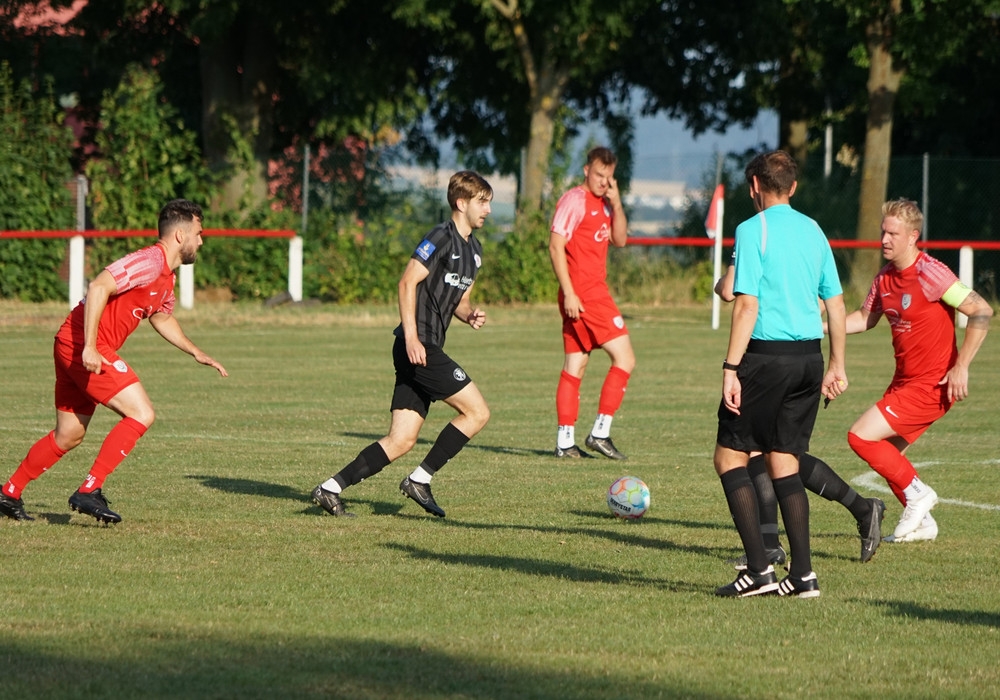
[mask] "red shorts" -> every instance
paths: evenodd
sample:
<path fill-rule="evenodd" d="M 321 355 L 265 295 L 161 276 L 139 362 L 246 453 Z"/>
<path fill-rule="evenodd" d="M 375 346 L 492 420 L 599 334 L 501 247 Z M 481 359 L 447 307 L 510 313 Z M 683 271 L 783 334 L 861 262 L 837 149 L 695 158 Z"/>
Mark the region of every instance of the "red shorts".
<path fill-rule="evenodd" d="M 945 415 L 952 405 L 947 396 L 947 385 L 929 386 L 910 383 L 902 386 L 890 386 L 876 405 L 892 429 L 910 445 L 914 442 L 936 421 Z"/>
<path fill-rule="evenodd" d="M 585 310 L 576 320 L 566 317 L 560 294 L 560 308 L 563 319 L 563 331 L 564 349 L 566 354 L 578 352 L 589 353 L 596 347 L 600 347 L 612 340 L 628 333 L 623 317 L 610 295 L 602 298 L 590 299 L 582 303 Z"/>
<path fill-rule="evenodd" d="M 113 364 L 104 366 L 100 374 L 92 373 L 83 366 L 81 356 L 82 349 L 64 343 L 57 339 L 54 346 L 55 374 L 55 406 L 56 410 L 89 416 L 94 414 L 97 404 L 104 405 L 125 388 L 140 381 L 137 375 L 116 353 L 103 349 L 101 354 Z"/>

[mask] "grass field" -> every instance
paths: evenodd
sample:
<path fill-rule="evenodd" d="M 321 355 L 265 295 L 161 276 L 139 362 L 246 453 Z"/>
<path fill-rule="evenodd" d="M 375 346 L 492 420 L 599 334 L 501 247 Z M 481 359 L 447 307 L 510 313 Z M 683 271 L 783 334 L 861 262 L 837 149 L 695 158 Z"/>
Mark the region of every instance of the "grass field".
<path fill-rule="evenodd" d="M 882 546 L 872 563 L 861 566 L 855 522 L 842 507 L 811 495 L 813 560 L 823 593 L 819 599 L 717 600 L 711 592 L 735 576 L 724 562 L 740 549 L 711 460 L 728 318 L 719 332 L 709 329 L 709 309 L 626 309 L 639 363 L 612 434 L 630 462 L 554 460 L 554 391 L 562 359 L 556 310 L 492 308 L 482 331 L 453 326 L 448 347 L 479 385 L 494 411 L 490 424 L 434 481 L 435 495 L 449 517 L 435 520 L 398 493 L 398 482 L 418 463 L 451 412 L 435 405 L 416 450 L 344 496 L 356 519 L 330 518 L 309 501 L 309 492 L 388 428 L 393 309 L 206 307 L 178 314 L 190 336 L 231 371 L 227 380 L 170 347 L 145 325 L 124 348 L 158 409 L 158 421 L 105 486 L 124 522 L 111 528 L 69 511 L 66 500 L 85 474 L 114 416 L 100 408 L 87 441 L 24 491 L 32 523 L 0 522 L 0 686 L 4 697 L 379 698 L 996 698 L 1000 681 L 1000 490 L 996 398 L 1000 393 L 1000 338 L 989 338 L 972 368 L 972 395 L 923 437 L 909 454 L 943 499 L 934 512 L 942 530 L 937 542 Z M 4 367 L 0 413 L 0 481 L 7 478 L 32 442 L 51 429 L 51 337 L 66 311 L 61 305 L 30 307 L 0 304 L 0 346 Z M 885 327 L 848 341 L 850 391 L 820 414 L 811 447 L 864 495 L 885 498 L 890 532 L 902 508 L 849 449 L 845 435 L 854 418 L 880 396 L 892 373 L 892 351 Z M 604 489 L 624 472 L 642 477 L 652 489 L 652 510 L 638 523 L 614 520 L 604 504 Z M 607 361 L 596 355 L 584 384 L 579 436 L 587 435 Z"/>

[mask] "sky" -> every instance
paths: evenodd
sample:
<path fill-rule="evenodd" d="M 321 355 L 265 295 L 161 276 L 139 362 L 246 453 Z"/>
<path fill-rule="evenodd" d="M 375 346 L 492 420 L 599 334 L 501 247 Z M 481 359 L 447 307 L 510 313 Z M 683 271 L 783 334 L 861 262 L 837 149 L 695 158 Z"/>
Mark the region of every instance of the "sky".
<path fill-rule="evenodd" d="M 778 135 L 778 119 L 776 113 L 764 112 L 749 129 L 733 128 L 722 134 L 711 132 L 695 137 L 684 125 L 683 120 L 673 120 L 663 116 L 636 118 L 635 151 L 633 179 L 683 181 L 690 186 L 701 186 L 703 172 L 714 171 L 716 153 L 738 152 L 763 144 L 771 148 L 776 147 Z M 582 141 L 586 142 L 591 137 L 600 139 L 601 129 L 596 128 L 583 130 Z"/>

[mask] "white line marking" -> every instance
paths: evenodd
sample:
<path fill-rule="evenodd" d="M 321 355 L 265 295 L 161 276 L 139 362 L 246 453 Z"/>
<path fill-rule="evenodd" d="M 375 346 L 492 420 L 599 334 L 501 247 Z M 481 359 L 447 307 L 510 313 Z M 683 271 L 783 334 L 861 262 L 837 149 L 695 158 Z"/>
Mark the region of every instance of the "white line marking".
<path fill-rule="evenodd" d="M 891 490 L 880 475 L 871 470 L 852 479 L 850 483 L 881 493 L 892 494 Z M 989 511 L 1000 511 L 1000 505 L 982 504 L 956 499 L 939 498 L 939 503 L 959 506 Z M 926 462 L 924 463 L 915 463 L 914 467 L 923 469 L 927 467 L 941 464 L 941 462 Z M 1000 462 L 1000 460 L 988 460 L 987 463 Z"/>

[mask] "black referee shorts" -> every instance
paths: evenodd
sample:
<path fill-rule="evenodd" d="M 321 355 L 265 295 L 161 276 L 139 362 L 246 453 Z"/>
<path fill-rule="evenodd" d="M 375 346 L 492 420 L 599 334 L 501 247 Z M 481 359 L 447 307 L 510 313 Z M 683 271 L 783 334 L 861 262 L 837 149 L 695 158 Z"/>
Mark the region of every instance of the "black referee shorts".
<path fill-rule="evenodd" d="M 819 341 L 754 341 L 750 344 L 737 372 L 742 388 L 742 402 L 739 416 L 731 412 L 719 401 L 717 442 L 720 446 L 743 452 L 778 452 L 803 455 L 807 451 L 818 410 L 825 365 Z"/>
<path fill-rule="evenodd" d="M 432 402 L 450 397 L 456 394 L 472 382 L 464 370 L 438 346 L 425 346 L 426 354 L 426 366 L 413 365 L 407 356 L 405 339 L 396 337 L 393 347 L 393 361 L 395 369 L 395 384 L 390 410 L 407 409 L 415 411 L 425 418 Z"/>

